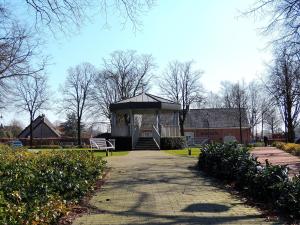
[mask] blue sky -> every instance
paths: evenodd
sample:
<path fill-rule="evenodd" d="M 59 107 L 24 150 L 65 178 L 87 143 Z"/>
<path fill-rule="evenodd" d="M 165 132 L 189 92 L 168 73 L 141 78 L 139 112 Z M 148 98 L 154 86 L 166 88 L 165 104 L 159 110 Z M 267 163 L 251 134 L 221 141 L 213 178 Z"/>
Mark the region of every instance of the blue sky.
<path fill-rule="evenodd" d="M 59 86 L 63 84 L 69 67 L 84 62 L 90 62 L 100 69 L 102 65 L 102 58 L 107 56 L 115 50 L 135 50 L 139 53 L 152 54 L 157 65 L 156 76 L 161 76 L 168 62 L 176 59 L 181 61 L 194 60 L 196 63 L 195 67 L 204 71 L 201 80 L 206 90 L 217 92 L 220 86 L 220 81 L 225 80 L 235 81 L 243 79 L 249 81 L 263 75 L 265 65 L 271 58 L 270 50 L 265 48 L 268 40 L 260 35 L 258 28 L 262 26 L 259 21 L 255 21 L 253 17 L 242 17 L 240 11 L 247 10 L 254 0 L 232 0 L 228 1 L 216 0 L 205 1 L 197 0 L 160 0 L 153 9 L 141 18 L 143 25 L 140 31 L 134 32 L 130 24 L 123 27 L 122 22 L 116 15 L 111 14 L 108 18 L 109 28 L 104 28 L 104 17 L 96 16 L 82 27 L 78 34 L 60 35 L 56 38 L 50 35 L 43 37 L 47 42 L 42 52 L 50 56 L 51 64 L 48 68 L 49 82 L 53 95 L 57 97 Z M 45 112 L 52 121 L 61 119 L 53 110 Z M 27 119 L 26 113 L 16 113 L 6 117 L 8 121 L 13 117 Z M 158 94 L 154 81 L 152 92 Z"/>

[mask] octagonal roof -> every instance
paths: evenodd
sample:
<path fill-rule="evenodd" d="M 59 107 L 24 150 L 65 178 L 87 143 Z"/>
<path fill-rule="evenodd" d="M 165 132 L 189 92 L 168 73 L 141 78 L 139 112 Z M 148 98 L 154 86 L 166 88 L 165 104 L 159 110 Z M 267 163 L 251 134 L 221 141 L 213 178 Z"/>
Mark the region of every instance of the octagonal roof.
<path fill-rule="evenodd" d="M 181 105 L 177 103 L 168 99 L 167 99 L 147 93 L 143 93 L 136 96 L 126 99 L 120 101 L 115 103 L 110 104 L 110 110 L 112 111 L 122 109 L 136 109 L 140 110 L 145 109 L 150 109 L 171 110 L 176 110 L 174 111 L 180 110 Z"/>

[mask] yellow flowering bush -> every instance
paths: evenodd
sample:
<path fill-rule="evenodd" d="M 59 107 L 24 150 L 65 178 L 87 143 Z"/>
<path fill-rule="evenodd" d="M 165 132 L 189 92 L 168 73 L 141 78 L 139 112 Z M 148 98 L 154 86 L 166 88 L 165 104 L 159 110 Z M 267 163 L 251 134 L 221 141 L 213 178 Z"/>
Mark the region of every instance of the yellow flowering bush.
<path fill-rule="evenodd" d="M 300 144 L 290 143 L 279 142 L 275 142 L 273 145 L 273 146 L 285 151 L 291 154 L 298 156 L 300 155 Z"/>

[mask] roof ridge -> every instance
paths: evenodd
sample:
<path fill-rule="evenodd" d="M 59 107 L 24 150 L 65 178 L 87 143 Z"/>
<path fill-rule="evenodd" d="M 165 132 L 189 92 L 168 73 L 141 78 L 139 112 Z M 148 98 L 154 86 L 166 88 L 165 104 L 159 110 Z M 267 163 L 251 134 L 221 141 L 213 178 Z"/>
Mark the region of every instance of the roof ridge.
<path fill-rule="evenodd" d="M 236 108 L 230 107 L 231 108 L 224 107 L 221 107 L 217 108 L 193 108 L 189 110 L 218 110 L 222 109 L 229 110 L 233 109 L 236 110 L 240 108 Z M 247 109 L 245 107 L 241 107 L 241 109 Z"/>
<path fill-rule="evenodd" d="M 34 130 L 41 124 L 43 123 L 46 124 L 47 127 L 51 130 L 57 135 L 60 136 L 59 132 L 56 129 L 52 124 L 46 117 L 45 115 L 44 117 L 40 115 L 37 117 L 32 121 L 33 129 Z M 24 128 L 20 133 L 18 136 L 23 135 L 21 134 L 25 133 L 25 136 L 30 134 L 30 124 Z M 36 120 L 40 119 L 39 120 L 39 121 Z M 34 124 L 35 123 L 37 124 Z"/>
<path fill-rule="evenodd" d="M 146 94 L 152 98 L 153 98 L 158 101 L 160 101 L 156 98 L 159 98 L 170 102 L 177 103 L 175 101 L 162 97 L 147 93 L 144 94 Z"/>

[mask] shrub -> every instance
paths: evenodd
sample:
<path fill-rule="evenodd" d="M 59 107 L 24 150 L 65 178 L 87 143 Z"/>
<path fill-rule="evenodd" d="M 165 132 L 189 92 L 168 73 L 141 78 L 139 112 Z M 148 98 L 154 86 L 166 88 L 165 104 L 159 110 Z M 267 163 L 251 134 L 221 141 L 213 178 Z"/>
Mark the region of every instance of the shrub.
<path fill-rule="evenodd" d="M 182 149 L 186 146 L 186 142 L 184 137 L 162 137 L 160 141 L 161 149 L 163 150 L 178 149 Z"/>
<path fill-rule="evenodd" d="M 294 177 L 293 180 L 289 180 L 288 175 L 288 170 L 286 166 L 272 165 L 267 162 L 265 166 L 258 162 L 256 158 L 253 158 L 246 148 L 240 147 L 236 144 L 219 144 L 215 145 L 208 145 L 203 147 L 202 152 L 199 157 L 198 168 L 212 175 L 226 181 L 234 182 L 236 188 L 240 189 L 247 195 L 256 200 L 264 203 L 294 218 L 300 218 L 300 177 L 298 176 Z"/>
<path fill-rule="evenodd" d="M 282 149 L 283 147 L 286 143 L 282 142 L 274 142 L 273 141 L 272 146 L 277 148 Z"/>
<path fill-rule="evenodd" d="M 290 143 L 278 142 L 276 142 L 272 145 L 277 148 L 285 151 L 291 154 L 298 156 L 300 155 L 300 144 Z"/>
<path fill-rule="evenodd" d="M 202 151 L 199 157 L 199 162 L 198 164 L 199 168 L 211 174 L 216 177 L 221 177 L 227 180 L 234 180 L 238 176 L 246 171 L 248 171 L 250 167 L 255 167 L 259 164 L 255 159 L 251 158 L 247 148 L 237 145 L 237 143 L 230 143 L 228 144 L 219 144 L 207 145 L 203 146 Z"/>
<path fill-rule="evenodd" d="M 59 145 L 37 145 L 29 148 L 33 149 L 59 149 L 63 148 Z"/>
<path fill-rule="evenodd" d="M 48 224 L 55 223 L 60 216 L 66 212 L 66 205 L 70 202 L 77 201 L 92 188 L 95 179 L 101 175 L 105 166 L 105 162 L 100 158 L 95 157 L 87 151 L 51 151 L 35 153 L 31 153 L 23 150 L 15 150 L 5 149 L 0 152 L 0 224 Z"/>
<path fill-rule="evenodd" d="M 132 148 L 132 141 L 131 137 L 113 137 L 114 140 L 115 138 L 115 150 L 118 151 L 127 150 L 131 150 Z"/>

